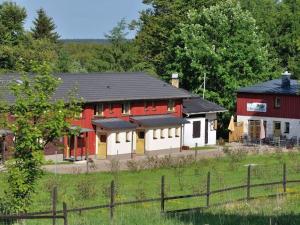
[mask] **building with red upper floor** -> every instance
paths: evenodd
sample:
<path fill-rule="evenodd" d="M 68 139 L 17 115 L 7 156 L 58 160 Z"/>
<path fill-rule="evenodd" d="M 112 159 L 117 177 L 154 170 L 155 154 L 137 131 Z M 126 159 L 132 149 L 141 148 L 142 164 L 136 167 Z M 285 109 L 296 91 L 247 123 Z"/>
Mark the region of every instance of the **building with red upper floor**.
<path fill-rule="evenodd" d="M 131 157 L 133 155 L 142 155 L 159 151 L 182 150 L 182 146 L 191 147 L 216 144 L 216 112 L 226 111 L 222 107 L 198 97 L 185 90 L 180 88 L 177 74 L 172 74 L 171 85 L 155 77 L 142 73 L 90 73 L 88 74 L 60 74 L 56 75 L 63 81 L 55 92 L 54 99 L 67 99 L 70 91 L 76 87 L 76 93 L 83 101 L 82 112 L 71 122 L 72 128 L 80 131 L 79 135 L 69 135 L 62 138 L 59 143 L 50 143 L 46 149 L 46 155 L 52 155 L 61 149 L 64 160 L 78 160 L 85 159 L 92 155 L 99 159 L 104 159 L 119 156 Z M 5 76 L 8 81 L 16 79 L 15 77 Z M 8 102 L 14 100 L 8 98 Z"/>
<path fill-rule="evenodd" d="M 300 86 L 297 80 L 293 80 L 289 77 L 292 75 L 286 72 L 282 75 L 282 78 L 269 81 L 248 87 L 242 88 L 237 92 L 237 108 L 236 112 L 237 116 L 237 122 L 243 122 L 244 129 L 243 127 L 244 134 L 253 139 L 259 139 L 260 133 L 261 119 L 265 127 L 265 137 L 274 137 L 286 136 L 287 138 L 300 137 L 300 95 L 299 97 Z"/>

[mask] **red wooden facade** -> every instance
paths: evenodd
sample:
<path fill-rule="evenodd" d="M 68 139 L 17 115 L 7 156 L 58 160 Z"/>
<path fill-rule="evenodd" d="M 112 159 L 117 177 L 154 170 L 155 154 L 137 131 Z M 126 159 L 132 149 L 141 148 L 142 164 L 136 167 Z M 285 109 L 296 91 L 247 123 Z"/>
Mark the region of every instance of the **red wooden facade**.
<path fill-rule="evenodd" d="M 238 93 L 237 98 L 237 115 L 244 116 L 253 116 L 272 117 L 283 118 L 300 119 L 300 96 L 290 95 L 283 95 L 265 94 L 243 93 Z M 267 103 L 267 112 L 253 112 L 247 111 L 247 103 Z M 275 107 L 275 99 L 280 97 L 280 107 Z"/>
<path fill-rule="evenodd" d="M 72 125 L 79 126 L 83 128 L 88 128 L 93 130 L 92 132 L 84 133 L 78 138 L 77 142 L 77 146 L 76 156 L 85 156 L 86 152 L 86 149 L 88 149 L 88 154 L 94 155 L 96 152 L 96 128 L 92 124 L 92 120 L 96 118 L 119 118 L 123 120 L 129 121 L 129 118 L 132 116 L 157 115 L 170 114 L 177 117 L 182 117 L 182 99 L 178 100 L 174 100 L 174 111 L 168 111 L 168 100 L 159 100 L 151 101 L 153 100 L 145 101 L 144 100 L 138 101 L 130 101 L 130 115 L 122 115 L 122 102 L 113 102 L 103 103 L 103 115 L 99 117 L 100 116 L 95 116 L 95 108 L 98 103 L 91 103 L 84 105 L 82 115 L 82 117 L 71 122 Z M 74 140 L 69 141 L 70 149 L 71 150 L 70 154 L 74 156 L 74 150 L 73 146 Z M 67 146 L 68 142 L 68 138 L 64 138 L 64 145 Z"/>

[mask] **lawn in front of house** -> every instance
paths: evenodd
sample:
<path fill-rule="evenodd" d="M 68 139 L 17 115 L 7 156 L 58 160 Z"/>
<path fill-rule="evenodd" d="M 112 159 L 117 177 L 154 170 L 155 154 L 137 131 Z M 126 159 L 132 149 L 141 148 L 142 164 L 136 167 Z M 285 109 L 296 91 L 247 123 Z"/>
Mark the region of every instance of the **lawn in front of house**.
<path fill-rule="evenodd" d="M 128 171 L 119 171 L 115 168 L 111 168 L 113 172 L 108 172 L 84 174 L 71 174 L 57 175 L 46 173 L 39 182 L 37 187 L 37 191 L 33 198 L 33 202 L 30 211 L 50 210 L 51 206 L 51 191 L 54 186 L 58 186 L 58 208 L 62 209 L 62 202 L 66 202 L 69 208 L 89 206 L 104 204 L 109 203 L 109 188 L 111 180 L 115 180 L 116 184 L 116 201 L 134 200 L 160 197 L 161 176 L 165 176 L 166 187 L 165 190 L 167 196 L 206 192 L 206 180 L 207 172 L 211 171 L 211 190 L 219 189 L 231 186 L 237 186 L 246 183 L 247 173 L 247 164 L 254 164 L 251 170 L 252 176 L 251 183 L 262 183 L 282 180 L 282 165 L 285 161 L 287 165 L 287 179 L 300 179 L 300 154 L 295 152 L 290 153 L 277 153 L 262 155 L 236 156 L 219 157 L 212 159 L 203 159 L 184 166 L 170 167 L 161 168 L 136 172 Z M 142 221 L 137 218 L 142 218 L 151 217 L 153 224 L 175 224 L 156 215 L 152 216 L 149 215 L 159 214 L 160 206 L 158 201 L 154 203 L 146 203 L 134 206 L 124 206 L 116 208 L 116 218 L 129 217 L 132 224 L 137 224 L 133 221 Z M 75 224 L 97 224 L 92 221 L 99 221 L 108 222 L 109 215 L 108 210 L 97 210 L 82 214 L 82 217 L 76 214 L 72 215 L 74 221 L 83 222 Z M 175 200 L 166 202 L 166 210 L 193 207 L 205 206 L 206 198 L 195 198 Z M 235 190 L 237 191 L 218 194 L 211 196 L 211 203 L 223 202 L 246 196 L 246 190 Z M 282 186 L 278 185 L 274 187 L 262 187 L 251 190 L 251 196 L 258 196 L 282 191 Z M 288 192 L 300 191 L 299 184 L 288 184 Z M 3 194 L 3 187 L 6 183 L 0 182 L 0 195 Z M 0 174 L 0 179 L 3 181 L 5 173 Z M 125 222 L 117 224 L 131 224 Z M 296 211 L 300 212 L 299 206 Z M 157 223 L 153 221 L 156 217 Z M 27 224 L 34 224 L 33 221 Z"/>

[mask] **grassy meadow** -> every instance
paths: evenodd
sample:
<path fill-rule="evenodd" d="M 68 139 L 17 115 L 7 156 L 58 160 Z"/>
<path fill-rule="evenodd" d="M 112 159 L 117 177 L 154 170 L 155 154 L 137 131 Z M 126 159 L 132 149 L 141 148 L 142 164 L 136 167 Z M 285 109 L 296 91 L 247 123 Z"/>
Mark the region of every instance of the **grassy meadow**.
<path fill-rule="evenodd" d="M 62 209 L 62 202 L 66 202 L 69 208 L 108 204 L 110 199 L 109 186 L 112 179 L 116 184 L 116 201 L 139 200 L 150 198 L 156 198 L 160 196 L 161 176 L 165 176 L 165 183 L 166 196 L 180 195 L 184 194 L 201 193 L 206 191 L 206 180 L 207 172 L 211 171 L 211 190 L 221 189 L 227 187 L 245 184 L 247 179 L 247 164 L 253 164 L 251 171 L 251 184 L 262 183 L 282 180 L 283 163 L 287 163 L 287 180 L 300 179 L 300 153 L 296 152 L 284 153 L 279 152 L 265 155 L 231 155 L 224 157 L 217 157 L 213 159 L 204 159 L 197 161 L 188 158 L 185 163 L 170 166 L 165 162 L 157 167 L 164 166 L 159 168 L 137 171 L 119 171 L 112 167 L 112 172 L 100 173 L 78 174 L 58 175 L 46 173 L 40 181 L 37 188 L 30 211 L 42 211 L 51 209 L 51 191 L 54 186 L 58 186 L 58 208 Z M 284 197 L 280 196 L 270 199 L 262 198 L 246 203 L 235 203 L 203 210 L 201 212 L 161 215 L 159 202 L 146 203 L 128 206 L 120 206 L 116 208 L 113 224 L 145 224 L 157 225 L 180 224 L 184 225 L 193 224 L 207 224 L 222 225 L 251 224 L 255 225 L 266 224 L 285 224 L 300 224 L 298 213 L 300 213 L 300 194 L 293 194 L 300 190 L 300 184 L 288 184 L 287 191 L 291 194 Z M 82 225 L 101 224 L 109 224 L 109 209 L 102 209 L 82 213 L 81 215 L 75 213 L 70 215 L 70 224 Z M 166 202 L 166 210 L 205 206 L 207 198 L 201 197 L 172 200 Z M 245 190 L 237 190 L 228 192 L 211 195 L 211 204 L 229 201 L 247 196 Z M 263 196 L 269 194 L 275 194 L 283 191 L 282 184 L 270 187 L 259 187 L 251 189 L 251 196 Z M 32 220 L 25 223 L 30 225 L 37 224 L 52 224 L 49 220 L 37 221 Z M 0 188 L 0 195 L 2 194 L 5 183 L 1 181 Z M 5 173 L 0 173 L 0 179 L 4 180 Z M 147 162 L 154 164 L 158 162 Z"/>

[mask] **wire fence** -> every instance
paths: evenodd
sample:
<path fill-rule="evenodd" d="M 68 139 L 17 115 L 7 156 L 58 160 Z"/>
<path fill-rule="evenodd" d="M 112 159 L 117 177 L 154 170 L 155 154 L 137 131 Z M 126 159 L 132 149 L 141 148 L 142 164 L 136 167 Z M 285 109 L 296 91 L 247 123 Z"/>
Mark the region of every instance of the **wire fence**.
<path fill-rule="evenodd" d="M 76 213 L 80 215 L 84 212 L 88 212 L 107 208 L 110 220 L 113 220 L 116 215 L 116 208 L 121 208 L 121 206 L 131 206 L 152 204 L 151 207 L 156 207 L 162 213 L 179 212 L 205 209 L 214 206 L 240 201 L 247 201 L 262 197 L 269 197 L 293 193 L 287 189 L 300 182 L 299 177 L 295 168 L 287 168 L 286 164 L 279 166 L 274 165 L 270 167 L 250 165 L 240 168 L 244 175 L 245 176 L 233 177 L 229 180 L 221 179 L 227 171 L 218 171 L 217 175 L 209 171 L 200 173 L 195 170 L 195 173 L 183 174 L 185 172 L 179 171 L 174 173 L 176 179 L 169 179 L 165 176 L 162 176 L 160 181 L 154 184 L 153 181 L 140 182 L 134 188 L 123 186 L 119 183 L 113 180 L 108 187 L 106 187 L 102 204 L 79 207 L 75 207 L 65 202 L 58 204 L 61 200 L 58 193 L 57 187 L 52 188 L 51 203 L 45 204 L 40 209 L 49 208 L 47 210 L 16 215 L 0 215 L 0 224 L 5 225 L 12 224 L 17 221 L 22 220 L 51 220 L 53 225 L 56 225 L 60 220 L 65 225 L 69 224 L 69 219 L 72 214 Z M 150 185 L 151 191 L 145 191 Z M 127 213 L 125 210 L 117 213 Z"/>

